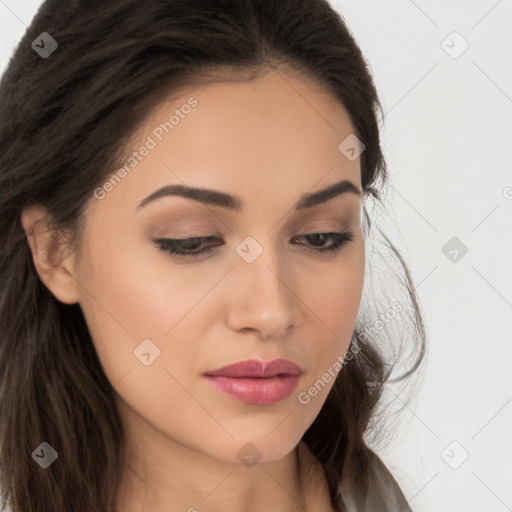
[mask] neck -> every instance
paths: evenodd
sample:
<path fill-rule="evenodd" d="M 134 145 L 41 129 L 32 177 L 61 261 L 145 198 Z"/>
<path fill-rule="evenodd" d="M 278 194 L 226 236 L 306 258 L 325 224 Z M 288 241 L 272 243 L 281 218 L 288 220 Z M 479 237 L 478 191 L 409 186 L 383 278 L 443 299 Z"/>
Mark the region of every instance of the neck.
<path fill-rule="evenodd" d="M 229 510 L 235 512 L 245 512 L 258 511 L 263 509 L 267 512 L 293 512 L 302 508 L 311 511 L 316 510 L 308 501 L 307 493 L 312 483 L 310 479 L 311 471 L 304 467 L 302 454 L 298 446 L 284 458 L 274 462 L 260 463 L 247 467 L 242 464 L 229 463 L 210 458 L 203 454 L 179 445 L 173 454 L 169 454 L 163 459 L 161 455 L 142 458 L 131 458 L 125 469 L 118 495 L 118 505 L 115 512 L 139 512 L 144 509 L 159 512 L 174 510 L 212 512 L 224 508 L 229 502 Z"/>

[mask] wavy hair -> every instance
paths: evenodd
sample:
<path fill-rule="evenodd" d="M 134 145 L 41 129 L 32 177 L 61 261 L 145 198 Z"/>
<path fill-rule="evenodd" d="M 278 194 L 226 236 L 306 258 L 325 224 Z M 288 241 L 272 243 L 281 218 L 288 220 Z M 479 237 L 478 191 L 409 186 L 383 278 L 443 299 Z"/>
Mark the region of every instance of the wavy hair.
<path fill-rule="evenodd" d="M 93 192 L 122 162 L 124 147 L 155 106 L 179 87 L 218 80 L 249 80 L 267 68 L 292 70 L 329 91 L 343 104 L 365 149 L 361 156 L 361 181 L 365 198 L 381 202 L 387 174 L 379 137 L 379 113 L 383 112 L 367 63 L 341 15 L 323 0 L 45 0 L 15 50 L 0 83 L 0 321 L 0 459 L 2 504 L 15 512 L 96 512 L 113 511 L 124 461 L 124 433 L 114 399 L 115 391 L 102 369 L 80 306 L 60 303 L 38 277 L 20 218 L 23 207 L 38 203 L 47 207 L 53 228 L 71 233 L 71 247 L 79 253 L 83 232 L 85 207 Z M 378 428 L 377 414 L 385 385 L 390 379 L 405 346 L 411 348 L 406 369 L 395 380 L 405 379 L 420 366 L 425 350 L 425 332 L 414 288 L 405 260 L 385 234 L 381 250 L 372 251 L 370 265 L 380 257 L 387 269 L 396 261 L 399 270 L 392 273 L 392 282 L 402 285 L 400 315 L 378 330 L 372 317 L 378 308 L 365 294 L 350 348 L 352 356 L 338 376 L 321 411 L 302 438 L 326 471 L 332 501 L 340 511 L 345 507 L 338 486 L 342 479 L 364 492 L 371 483 L 370 463 L 372 452 L 365 437 Z M 59 463 L 44 471 L 33 459 L 35 449 L 45 440 L 60 454 Z M 41 58 L 31 44 L 43 32 L 50 34 L 59 46 L 48 58 Z M 368 212 L 363 209 L 366 235 L 374 233 Z"/>

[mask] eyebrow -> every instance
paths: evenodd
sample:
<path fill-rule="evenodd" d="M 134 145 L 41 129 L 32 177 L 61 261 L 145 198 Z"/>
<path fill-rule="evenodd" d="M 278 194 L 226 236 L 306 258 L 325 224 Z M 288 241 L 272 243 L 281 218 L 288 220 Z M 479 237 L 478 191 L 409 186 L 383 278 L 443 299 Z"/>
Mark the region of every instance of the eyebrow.
<path fill-rule="evenodd" d="M 157 190 L 141 201 L 137 207 L 140 208 L 157 199 L 166 196 L 178 196 L 194 200 L 208 204 L 233 210 L 238 212 L 242 210 L 242 202 L 240 198 L 226 193 L 204 188 L 194 188 L 176 184 L 165 186 Z M 304 194 L 295 205 L 295 209 L 298 210 L 309 208 L 325 202 L 342 194 L 349 193 L 355 194 L 361 197 L 361 191 L 351 182 L 347 180 L 342 180 L 316 192 Z"/>

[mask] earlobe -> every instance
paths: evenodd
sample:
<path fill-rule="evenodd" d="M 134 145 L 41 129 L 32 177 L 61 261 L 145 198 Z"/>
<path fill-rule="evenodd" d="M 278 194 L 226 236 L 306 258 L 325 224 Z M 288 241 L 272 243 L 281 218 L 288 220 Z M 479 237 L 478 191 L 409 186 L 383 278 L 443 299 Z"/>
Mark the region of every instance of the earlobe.
<path fill-rule="evenodd" d="M 73 275 L 73 256 L 65 254 L 66 244 L 63 236 L 50 228 L 47 220 L 48 216 L 46 208 L 40 205 L 33 205 L 23 209 L 20 220 L 26 235 L 28 244 L 32 254 L 34 265 L 39 276 L 46 286 L 59 301 L 68 304 L 73 304 L 79 302 L 79 295 L 76 281 Z"/>

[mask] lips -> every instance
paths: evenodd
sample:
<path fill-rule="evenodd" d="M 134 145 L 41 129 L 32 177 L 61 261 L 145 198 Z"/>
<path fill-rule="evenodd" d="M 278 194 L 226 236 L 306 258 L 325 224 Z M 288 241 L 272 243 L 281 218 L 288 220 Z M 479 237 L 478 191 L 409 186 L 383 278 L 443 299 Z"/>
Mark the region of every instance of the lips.
<path fill-rule="evenodd" d="M 280 358 L 270 361 L 248 360 L 235 363 L 225 366 L 216 370 L 206 372 L 205 375 L 210 376 L 220 376 L 236 378 L 268 378 L 282 375 L 285 376 L 296 376 L 302 373 L 301 367 L 288 360 Z"/>
<path fill-rule="evenodd" d="M 303 372 L 301 367 L 285 359 L 277 359 L 272 361 L 247 360 L 225 366 L 216 370 L 206 372 L 204 376 L 208 383 L 222 393 L 238 401 L 254 405 L 268 405 L 276 403 L 291 395 L 296 388 Z"/>

